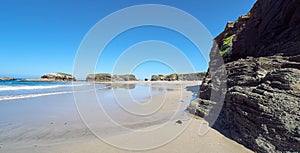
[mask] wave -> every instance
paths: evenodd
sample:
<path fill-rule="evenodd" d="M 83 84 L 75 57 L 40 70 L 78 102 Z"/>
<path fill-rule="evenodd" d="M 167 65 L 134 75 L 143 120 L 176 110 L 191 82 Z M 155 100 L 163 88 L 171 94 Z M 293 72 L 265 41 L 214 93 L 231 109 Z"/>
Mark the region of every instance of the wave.
<path fill-rule="evenodd" d="M 34 94 L 22 95 L 10 96 L 4 97 L 0 97 L 0 101 L 7 100 L 13 100 L 17 99 L 30 98 L 43 96 L 54 95 L 63 94 L 72 93 L 72 91 L 69 91 L 65 92 L 58 92 L 48 93 Z"/>
<path fill-rule="evenodd" d="M 101 88 L 97 88 L 84 90 L 78 91 L 72 91 L 56 92 L 45 93 L 31 94 L 22 95 L 6 96 L 0 97 L 0 101 L 9 100 L 14 100 L 18 99 L 31 98 L 44 96 L 55 95 L 64 94 L 68 94 L 76 92 L 82 92 L 93 91 L 106 89 L 109 87 L 103 87 Z M 78 86 L 77 84 L 76 86 Z"/>
<path fill-rule="evenodd" d="M 22 86 L 0 86 L 0 91 L 8 91 L 23 90 L 31 90 L 46 89 L 50 89 L 63 87 L 67 87 L 82 86 L 87 84 L 73 84 L 71 85 L 43 85 L 45 86 L 41 85 L 25 86 L 26 85 Z"/>

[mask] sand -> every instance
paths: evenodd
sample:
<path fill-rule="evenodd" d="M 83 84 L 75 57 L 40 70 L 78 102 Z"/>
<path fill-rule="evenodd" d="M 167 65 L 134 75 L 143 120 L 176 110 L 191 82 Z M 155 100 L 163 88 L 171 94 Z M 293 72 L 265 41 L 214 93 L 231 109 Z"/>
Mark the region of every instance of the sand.
<path fill-rule="evenodd" d="M 168 92 L 157 94 L 150 98 L 145 104 L 159 102 L 163 102 L 161 106 L 152 114 L 143 116 L 127 117 L 119 117 L 120 124 L 123 128 L 116 128 L 104 125 L 98 125 L 92 128 L 93 133 L 84 125 L 76 111 L 71 111 L 70 115 L 62 115 L 59 120 L 52 123 L 47 120 L 47 126 L 29 125 L 20 124 L 15 126 L 17 130 L 6 134 L 2 124 L 0 128 L 0 140 L 4 140 L 11 144 L 4 144 L 0 142 L 0 152 L 11 153 L 113 153 L 118 152 L 122 153 L 133 152 L 148 152 L 167 153 L 165 152 L 179 153 L 188 152 L 188 153 L 211 152 L 233 153 L 252 152 L 243 146 L 225 137 L 217 131 L 208 127 L 208 132 L 204 134 L 201 131 L 200 126 L 206 123 L 203 119 L 195 118 L 193 115 L 184 113 L 184 111 L 192 97 L 198 92 L 200 82 L 146 82 L 140 81 L 138 82 L 131 82 L 137 84 L 151 84 L 152 87 L 163 87 L 168 89 Z M 27 142 L 20 145 L 21 140 L 15 140 L 17 138 L 24 138 L 24 134 Z M 141 107 L 146 107 L 145 112 L 153 108 L 141 105 L 139 109 L 145 109 Z M 10 138 L 14 138 L 14 141 L 6 141 L 5 137 Z M 9 129 L 5 129 L 8 131 L 14 131 Z M 36 130 L 40 130 L 37 132 L 31 132 Z M 38 137 L 41 139 L 31 139 Z"/>

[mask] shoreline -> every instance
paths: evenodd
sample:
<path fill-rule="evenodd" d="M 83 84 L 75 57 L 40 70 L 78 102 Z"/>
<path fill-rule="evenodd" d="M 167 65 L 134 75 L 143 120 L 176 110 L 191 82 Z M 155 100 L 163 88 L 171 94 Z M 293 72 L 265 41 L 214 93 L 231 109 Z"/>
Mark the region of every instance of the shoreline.
<path fill-rule="evenodd" d="M 152 96 L 151 100 L 154 102 L 160 101 L 163 96 L 165 98 L 164 105 L 153 115 L 148 117 L 144 117 L 143 120 L 135 120 L 139 118 L 125 118 L 121 116 L 120 123 L 125 127 L 132 130 L 126 131 L 121 131 L 102 125 L 98 125 L 94 128 L 99 128 L 100 132 L 106 131 L 110 134 L 105 137 L 108 141 L 123 145 L 123 147 L 130 146 L 133 144 L 143 147 L 148 141 L 147 137 L 142 137 L 141 133 L 131 132 L 136 130 L 141 131 L 157 129 L 161 126 L 165 126 L 165 130 L 159 131 L 155 134 L 163 135 L 169 132 L 178 133 L 178 131 L 183 130 L 175 139 L 168 143 L 152 150 L 147 150 L 144 152 L 164 152 L 168 151 L 175 152 L 199 152 L 199 149 L 204 148 L 203 152 L 213 152 L 222 150 L 222 152 L 251 152 L 248 149 L 225 137 L 216 131 L 212 129 L 205 135 L 200 137 L 196 134 L 198 129 L 203 120 L 194 119 L 193 117 L 182 114 L 186 108 L 194 94 L 198 92 L 197 88 L 194 87 L 200 83 L 191 81 L 187 82 L 178 81 L 180 82 L 168 81 L 164 82 L 158 81 L 152 81 L 151 86 L 165 87 L 172 90 Z M 69 114 L 71 118 L 61 115 L 60 120 L 54 122 L 44 121 L 49 125 L 42 126 L 38 133 L 34 133 L 28 135 L 26 131 L 34 130 L 34 128 L 15 127 L 17 132 L 14 135 L 19 139 L 25 136 L 30 140 L 23 147 L 17 148 L 8 148 L 8 145 L 4 144 L 0 149 L 0 151 L 19 153 L 28 153 L 37 152 L 41 153 L 48 152 L 66 152 L 79 153 L 83 152 L 87 153 L 108 152 L 130 152 L 130 151 L 119 149 L 104 142 L 96 138 L 86 127 L 82 122 L 77 113 L 73 110 L 73 115 Z M 145 80 L 137 82 L 125 82 L 125 83 L 140 84 L 145 84 Z M 179 110 L 177 115 L 171 119 L 170 118 L 176 110 Z M 40 140 L 31 139 L 34 137 L 41 137 Z M 180 125 L 175 122 L 179 120 L 183 121 Z M 125 84 L 122 82 L 115 82 L 112 84 Z M 215 143 L 219 144 L 219 148 L 214 146 Z M 158 136 L 151 138 L 159 140 Z M 190 119 L 190 124 L 185 120 Z M 61 94 L 58 98 L 63 97 Z M 52 103 L 50 99 L 48 103 Z M 128 141 L 120 141 L 124 139 Z M 11 147 L 15 146 L 13 143 Z"/>

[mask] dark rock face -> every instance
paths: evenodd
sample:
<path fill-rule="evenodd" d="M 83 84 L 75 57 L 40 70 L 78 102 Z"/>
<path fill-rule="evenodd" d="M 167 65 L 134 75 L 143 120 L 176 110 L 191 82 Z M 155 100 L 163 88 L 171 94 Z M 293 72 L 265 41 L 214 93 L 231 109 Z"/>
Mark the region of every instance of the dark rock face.
<path fill-rule="evenodd" d="M 86 77 L 86 81 L 91 82 L 101 82 L 118 81 L 135 81 L 137 80 L 135 76 L 131 74 L 121 75 L 113 75 L 113 76 L 110 74 L 90 74 Z"/>
<path fill-rule="evenodd" d="M 223 108 L 217 121 L 218 126 L 222 130 L 227 130 L 231 137 L 235 140 L 258 152 L 275 152 L 300 151 L 300 113 L 299 109 L 300 95 L 300 70 L 285 66 L 297 63 L 291 62 L 288 57 L 276 56 L 255 58 L 250 57 L 225 64 L 227 70 L 229 70 L 227 83 L 228 87 L 224 103 Z"/>
<path fill-rule="evenodd" d="M 300 27 L 299 29 L 300 21 L 300 8 L 299 10 L 300 0 L 258 0 L 258 1 L 247 15 L 241 16 L 237 21 L 228 23 L 226 29 L 215 39 L 218 45 L 222 46 L 223 41 L 230 36 L 233 36 L 232 52 L 224 59 L 227 61 L 232 61 L 249 56 L 257 57 L 264 56 L 271 56 L 277 54 L 282 54 L 291 56 L 299 54 L 300 42 Z"/>
<path fill-rule="evenodd" d="M 209 69 L 199 92 L 199 98 L 190 105 L 188 110 L 209 120 L 213 116 L 217 109 L 221 106 L 220 113 L 214 125 L 214 127 L 223 132 L 233 139 L 240 143 L 257 152 L 300 152 L 300 14 L 300 0 L 258 0 L 252 10 L 246 15 L 240 17 L 238 21 L 227 24 L 226 30 L 216 38 L 216 42 L 210 54 L 211 59 Z M 219 60 L 220 53 L 223 55 L 224 63 Z M 225 80 L 222 74 L 226 74 L 227 79 Z M 224 102 L 222 105 L 217 104 Z"/>

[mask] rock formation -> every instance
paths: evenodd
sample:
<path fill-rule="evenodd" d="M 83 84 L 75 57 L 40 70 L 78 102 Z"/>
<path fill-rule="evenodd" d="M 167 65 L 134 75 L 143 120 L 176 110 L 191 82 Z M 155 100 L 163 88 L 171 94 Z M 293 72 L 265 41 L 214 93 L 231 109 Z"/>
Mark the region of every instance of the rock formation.
<path fill-rule="evenodd" d="M 211 59 L 208 72 L 203 81 L 199 94 L 199 99 L 191 103 L 188 110 L 209 120 L 211 120 L 220 106 L 220 113 L 214 125 L 214 127 L 233 139 L 256 152 L 300 152 L 300 0 L 258 0 L 254 6 L 248 14 L 240 17 L 237 21 L 228 23 L 225 30 L 216 39 L 210 55 Z M 220 57 L 224 59 L 224 63 L 220 60 Z"/>
<path fill-rule="evenodd" d="M 0 81 L 12 81 L 17 79 L 14 78 L 6 77 L 2 77 L 1 76 Z"/>
<path fill-rule="evenodd" d="M 178 74 L 178 80 L 189 81 L 195 81 L 199 80 L 197 81 L 202 81 L 202 80 L 204 77 L 206 73 L 204 72 L 199 72 L 201 73 L 196 73 L 182 74 Z"/>
<path fill-rule="evenodd" d="M 134 76 L 136 75 L 130 74 L 127 74 L 123 75 L 113 75 L 113 81 L 137 81 L 136 77 Z"/>
<path fill-rule="evenodd" d="M 110 74 L 106 74 L 105 73 L 101 74 L 90 74 L 86 77 L 86 81 L 91 82 L 105 82 L 112 81 L 112 76 Z"/>
<path fill-rule="evenodd" d="M 51 73 L 43 75 L 41 78 L 44 79 L 52 80 L 57 81 L 76 81 L 75 77 L 69 74 L 64 73 L 60 73 L 61 72 L 57 73 Z"/>
<path fill-rule="evenodd" d="M 102 82 L 119 81 L 135 81 L 137 80 L 135 76 L 131 74 L 119 75 L 114 75 L 102 73 L 100 74 L 90 74 L 86 77 L 86 81 L 91 82 Z"/>
<path fill-rule="evenodd" d="M 61 82 L 76 81 L 75 77 L 69 74 L 63 73 L 57 72 L 59 73 L 53 73 L 45 74 L 40 78 L 26 79 L 20 81 L 24 82 Z"/>
<path fill-rule="evenodd" d="M 163 75 L 152 75 L 151 77 L 151 81 L 165 81 L 165 78 L 167 78 Z"/>
<path fill-rule="evenodd" d="M 179 81 L 177 80 L 186 81 L 195 81 L 199 80 L 201 81 L 205 75 L 205 72 L 201 72 L 199 73 L 180 74 L 176 74 L 164 75 L 166 76 L 162 75 L 152 75 L 151 80 L 152 81 Z"/>

